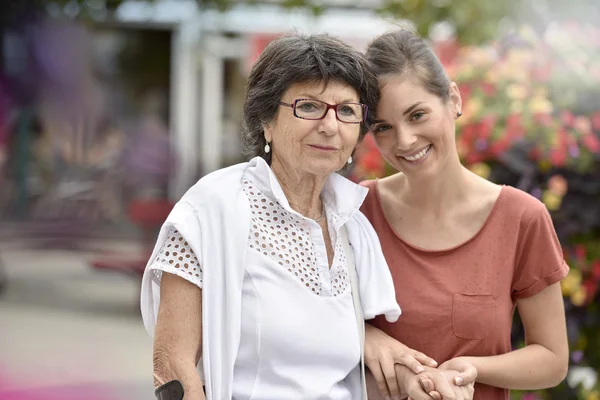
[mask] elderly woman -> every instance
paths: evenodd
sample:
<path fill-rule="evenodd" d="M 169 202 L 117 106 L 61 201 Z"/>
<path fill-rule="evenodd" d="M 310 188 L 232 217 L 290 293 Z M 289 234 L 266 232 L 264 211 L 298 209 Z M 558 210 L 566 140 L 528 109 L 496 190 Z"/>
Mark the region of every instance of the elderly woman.
<path fill-rule="evenodd" d="M 392 323 L 399 315 L 391 276 L 372 226 L 359 210 L 368 190 L 334 173 L 352 161 L 351 154 L 371 121 L 368 111 L 378 100 L 377 83 L 361 53 L 327 35 L 304 36 L 292 35 L 276 40 L 265 49 L 249 75 L 244 111 L 243 141 L 252 158 L 249 162 L 222 169 L 203 178 L 182 197 L 163 226 L 142 282 L 142 310 L 145 326 L 154 339 L 154 377 L 159 399 L 180 399 L 182 388 L 186 399 L 355 399 L 366 398 L 361 362 L 363 319 L 383 315 Z M 363 306 L 354 308 L 359 296 Z"/>

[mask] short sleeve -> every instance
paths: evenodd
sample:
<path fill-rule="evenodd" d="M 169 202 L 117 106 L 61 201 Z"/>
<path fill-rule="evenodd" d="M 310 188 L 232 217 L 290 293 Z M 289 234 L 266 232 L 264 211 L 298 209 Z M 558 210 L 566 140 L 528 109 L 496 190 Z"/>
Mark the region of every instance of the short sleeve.
<path fill-rule="evenodd" d="M 149 268 L 154 269 L 155 279 L 159 279 L 163 272 L 170 273 L 181 277 L 201 288 L 202 288 L 202 266 L 201 262 L 190 246 L 188 242 L 177 229 L 171 227 L 167 233 Z"/>
<path fill-rule="evenodd" d="M 568 275 L 569 268 L 564 260 L 562 248 L 557 236 L 549 213 L 544 205 L 540 202 L 536 202 L 534 207 L 528 208 L 522 220 L 522 234 L 520 234 L 516 262 L 515 273 L 513 278 L 512 293 L 513 298 L 518 299 L 527 298 L 537 294 L 547 287 L 561 280 Z"/>

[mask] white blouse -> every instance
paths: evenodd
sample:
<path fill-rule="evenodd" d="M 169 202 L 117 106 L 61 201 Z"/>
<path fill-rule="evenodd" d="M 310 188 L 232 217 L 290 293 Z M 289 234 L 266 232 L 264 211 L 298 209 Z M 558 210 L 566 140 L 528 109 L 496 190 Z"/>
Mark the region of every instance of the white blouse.
<path fill-rule="evenodd" d="M 361 347 L 343 246 L 339 239 L 340 229 L 345 226 L 355 261 L 362 312 L 366 320 L 382 314 L 392 323 L 400 316 L 392 279 L 375 232 L 366 218 L 359 210 L 368 190 L 336 174 L 328 178 L 321 194 L 335 256 L 329 268 L 323 231 L 318 223 L 302 216 L 291 208 L 274 174 L 262 158 L 256 157 L 249 162 L 218 170 L 202 178 L 179 200 L 163 225 L 142 280 L 141 307 L 144 324 L 150 335 L 154 335 L 160 300 L 160 284 L 163 271 L 178 275 L 202 288 L 202 359 L 197 368 L 206 385 L 207 399 L 361 399 L 364 388 L 360 369 Z"/>
<path fill-rule="evenodd" d="M 338 236 L 342 216 L 337 214 L 334 199 L 323 198 L 329 229 L 329 236 L 334 249 L 333 261 L 330 269 L 322 230 L 318 223 L 282 206 L 276 199 L 269 196 L 273 192 L 267 187 L 261 190 L 270 180 L 260 176 L 260 170 L 247 170 L 241 185 L 250 203 L 252 224 L 248 238 L 249 256 L 242 291 L 242 335 L 234 370 L 233 399 L 356 399 L 345 379 L 359 364 L 361 354 L 344 248 Z M 160 280 L 160 271 L 171 272 L 202 288 L 202 262 L 190 247 L 185 238 L 172 227 L 151 266 Z M 357 200 L 355 207 L 361 206 Z"/>

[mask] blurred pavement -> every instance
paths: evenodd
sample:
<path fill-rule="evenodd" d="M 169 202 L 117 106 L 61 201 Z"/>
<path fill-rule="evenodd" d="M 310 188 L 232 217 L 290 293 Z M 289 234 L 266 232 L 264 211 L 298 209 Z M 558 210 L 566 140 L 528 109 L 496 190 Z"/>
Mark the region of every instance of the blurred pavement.
<path fill-rule="evenodd" d="M 116 273 L 93 270 L 87 262 L 92 256 L 79 252 L 48 250 L 34 250 L 0 244 L 0 260 L 5 266 L 9 281 L 6 291 L 0 295 L 0 400 L 7 400 L 121 400 L 138 400 L 153 399 L 152 364 L 152 341 L 143 328 L 138 305 L 139 283 L 137 278 Z M 102 244 L 107 248 L 116 248 L 134 255 L 138 250 L 134 243 L 120 242 Z"/>

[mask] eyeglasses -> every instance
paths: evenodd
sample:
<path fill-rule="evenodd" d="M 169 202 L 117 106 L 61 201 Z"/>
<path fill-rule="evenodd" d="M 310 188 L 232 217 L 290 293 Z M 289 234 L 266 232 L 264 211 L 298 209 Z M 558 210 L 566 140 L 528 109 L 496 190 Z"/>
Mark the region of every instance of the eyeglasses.
<path fill-rule="evenodd" d="M 365 121 L 367 116 L 368 108 L 365 104 L 355 103 L 329 104 L 318 100 L 310 99 L 296 99 L 292 104 L 279 101 L 278 104 L 284 106 L 292 108 L 295 117 L 308 120 L 322 120 L 330 109 L 334 109 L 337 120 L 346 123 L 358 124 Z"/>

